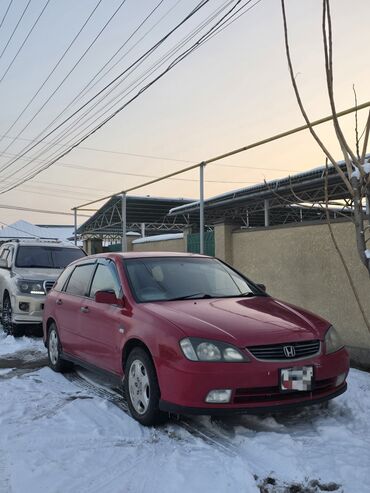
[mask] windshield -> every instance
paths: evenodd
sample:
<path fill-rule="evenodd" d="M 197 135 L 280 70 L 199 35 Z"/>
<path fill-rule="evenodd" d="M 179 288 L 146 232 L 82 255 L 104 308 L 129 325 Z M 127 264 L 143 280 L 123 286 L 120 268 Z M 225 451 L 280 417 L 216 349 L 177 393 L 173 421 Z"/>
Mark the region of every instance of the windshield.
<path fill-rule="evenodd" d="M 20 246 L 18 249 L 15 266 L 19 268 L 41 268 L 60 269 L 64 268 L 73 261 L 85 256 L 84 252 L 78 248 L 57 247 L 45 246 Z"/>
<path fill-rule="evenodd" d="M 138 301 L 169 301 L 179 299 L 189 299 L 235 297 L 257 295 L 263 294 L 257 288 L 250 284 L 240 275 L 216 259 L 206 258 L 191 258 L 181 257 L 179 258 L 158 258 L 130 259 L 125 261 L 129 279 L 134 294 Z"/>

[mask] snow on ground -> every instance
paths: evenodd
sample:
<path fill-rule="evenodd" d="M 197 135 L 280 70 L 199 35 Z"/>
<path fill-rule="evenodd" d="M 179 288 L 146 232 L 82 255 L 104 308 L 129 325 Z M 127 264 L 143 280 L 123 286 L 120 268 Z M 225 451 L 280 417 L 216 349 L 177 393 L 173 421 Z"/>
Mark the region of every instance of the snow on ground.
<path fill-rule="evenodd" d="M 350 372 L 348 392 L 331 403 L 327 409 L 316 406 L 299 412 L 266 417 L 246 416 L 215 420 L 205 417 L 170 423 L 159 428 L 143 428 L 111 402 L 51 371 L 45 364 L 45 352 L 41 340 L 24 338 L 17 340 L 0 336 L 0 493 L 73 493 L 131 493 L 233 492 L 254 493 L 318 493 L 322 491 L 333 491 L 347 493 L 370 493 L 370 374 L 356 370 Z M 13 370 L 11 365 L 25 357 L 33 355 L 33 368 L 20 365 L 22 369 Z M 198 428 L 202 433 L 193 433 Z"/>
<path fill-rule="evenodd" d="M 29 338 L 27 337 L 15 338 L 12 336 L 7 336 L 2 330 L 0 325 L 0 357 L 10 354 L 16 353 L 20 351 L 24 351 L 32 355 L 36 351 L 44 351 L 44 347 L 43 342 L 41 338 Z"/>

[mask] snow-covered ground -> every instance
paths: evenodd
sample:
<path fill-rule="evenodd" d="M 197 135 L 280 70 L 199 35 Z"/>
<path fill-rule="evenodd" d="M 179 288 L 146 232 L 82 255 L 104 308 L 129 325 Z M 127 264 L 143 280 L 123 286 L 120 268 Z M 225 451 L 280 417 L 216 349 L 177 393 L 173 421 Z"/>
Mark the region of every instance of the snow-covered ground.
<path fill-rule="evenodd" d="M 67 493 L 71 492 L 88 493 L 155 493 L 159 492 L 244 493 L 315 493 L 329 491 L 349 493 L 370 493 L 370 374 L 355 370 L 350 372 L 348 392 L 330 403 L 327 409 L 316 407 L 299 412 L 267 417 L 245 416 L 213 421 L 206 417 L 171 422 L 161 427 L 149 429 L 142 427 L 117 406 L 118 397 L 106 388 L 91 382 L 91 376 L 83 372 L 67 378 L 46 368 L 45 351 L 41 340 L 25 338 L 16 340 L 0 333 L 0 493 Z"/>

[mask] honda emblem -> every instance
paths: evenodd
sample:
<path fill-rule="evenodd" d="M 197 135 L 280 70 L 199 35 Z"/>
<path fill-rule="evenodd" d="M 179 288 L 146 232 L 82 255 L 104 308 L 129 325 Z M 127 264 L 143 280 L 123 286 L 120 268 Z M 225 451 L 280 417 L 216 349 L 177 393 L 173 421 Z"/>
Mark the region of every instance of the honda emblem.
<path fill-rule="evenodd" d="M 284 346 L 283 349 L 284 353 L 287 358 L 291 358 L 295 357 L 296 354 L 294 346 L 290 346 L 292 345 L 288 346 Z"/>

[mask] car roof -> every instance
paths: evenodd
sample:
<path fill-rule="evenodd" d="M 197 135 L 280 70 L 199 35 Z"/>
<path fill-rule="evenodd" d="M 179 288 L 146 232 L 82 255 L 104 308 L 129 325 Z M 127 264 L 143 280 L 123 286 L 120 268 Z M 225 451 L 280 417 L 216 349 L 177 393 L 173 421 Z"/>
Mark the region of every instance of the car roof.
<path fill-rule="evenodd" d="M 124 259 L 149 258 L 167 258 L 171 257 L 176 258 L 180 257 L 195 258 L 210 258 L 207 256 L 193 253 L 171 252 L 144 251 L 146 252 L 109 252 L 92 255 L 89 257 L 104 257 L 115 258 L 119 257 Z"/>
<path fill-rule="evenodd" d="M 80 247 L 76 246 L 73 244 L 66 242 L 55 240 L 31 240 L 24 239 L 26 240 L 10 240 L 0 245 L 1 246 L 11 245 L 32 246 L 44 246 L 59 247 L 77 249 L 75 248 L 80 249 Z"/>

